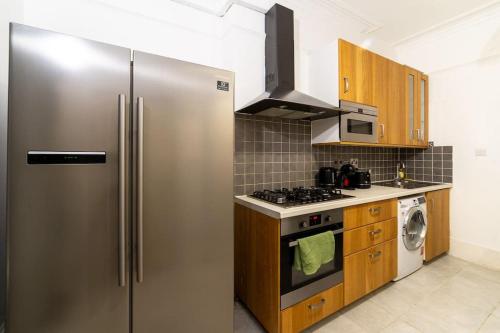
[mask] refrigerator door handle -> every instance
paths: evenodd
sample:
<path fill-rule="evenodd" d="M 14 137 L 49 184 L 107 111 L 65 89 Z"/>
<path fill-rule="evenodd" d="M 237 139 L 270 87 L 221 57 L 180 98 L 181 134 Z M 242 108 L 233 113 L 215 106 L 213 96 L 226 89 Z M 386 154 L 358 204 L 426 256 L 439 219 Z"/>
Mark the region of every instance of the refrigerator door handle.
<path fill-rule="evenodd" d="M 119 231 L 118 229 L 119 237 L 119 286 L 123 288 L 126 284 L 126 245 L 125 224 L 126 214 L 126 195 L 125 191 L 126 177 L 125 163 L 126 157 L 126 123 L 125 100 L 125 95 L 120 93 L 119 98 Z"/>
<path fill-rule="evenodd" d="M 137 102 L 138 111 L 137 114 L 138 119 L 137 120 L 138 127 L 137 133 L 138 137 L 137 142 L 137 152 L 138 156 L 137 161 L 137 228 L 137 282 L 142 283 L 144 278 L 143 265 L 143 152 L 144 142 L 143 144 L 144 134 L 143 130 L 144 128 L 144 117 L 143 113 L 144 109 L 144 101 L 143 97 L 138 97 Z"/>

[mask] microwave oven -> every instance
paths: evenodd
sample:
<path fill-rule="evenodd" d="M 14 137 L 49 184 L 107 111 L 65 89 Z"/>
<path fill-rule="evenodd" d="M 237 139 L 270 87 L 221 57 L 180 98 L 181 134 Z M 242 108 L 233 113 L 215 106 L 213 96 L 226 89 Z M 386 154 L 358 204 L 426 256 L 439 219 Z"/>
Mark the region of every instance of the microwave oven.
<path fill-rule="evenodd" d="M 312 140 L 313 144 L 323 143 L 342 142 L 378 143 L 378 112 L 377 107 L 340 100 L 340 108 L 351 112 L 342 114 L 336 117 L 328 118 L 317 120 L 311 122 Z"/>

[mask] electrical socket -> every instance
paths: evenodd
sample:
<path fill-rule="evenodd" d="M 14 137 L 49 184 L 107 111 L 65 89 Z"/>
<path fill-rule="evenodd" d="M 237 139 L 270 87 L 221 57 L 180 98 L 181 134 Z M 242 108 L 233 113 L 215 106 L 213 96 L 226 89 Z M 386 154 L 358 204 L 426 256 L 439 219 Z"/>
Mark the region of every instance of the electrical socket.
<path fill-rule="evenodd" d="M 359 163 L 358 159 L 354 158 L 351 158 L 350 160 L 350 164 L 354 165 L 353 166 L 357 168 L 358 166 L 358 161 Z"/>

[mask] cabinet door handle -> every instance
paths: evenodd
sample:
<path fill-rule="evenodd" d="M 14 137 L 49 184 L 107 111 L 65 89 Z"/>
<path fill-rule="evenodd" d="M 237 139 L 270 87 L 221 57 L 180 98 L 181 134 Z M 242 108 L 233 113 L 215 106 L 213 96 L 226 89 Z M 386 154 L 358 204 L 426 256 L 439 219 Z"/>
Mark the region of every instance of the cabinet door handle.
<path fill-rule="evenodd" d="M 349 78 L 347 77 L 345 77 L 343 78 L 344 82 L 344 93 L 348 93 L 349 91 Z"/>
<path fill-rule="evenodd" d="M 317 309 L 321 307 L 325 304 L 326 301 L 323 297 L 320 301 L 320 302 L 312 304 L 309 304 L 308 307 L 310 310 L 313 310 Z"/>
<path fill-rule="evenodd" d="M 382 207 L 373 207 L 369 209 L 369 213 L 372 215 L 376 215 L 380 214 L 381 208 Z"/>
<path fill-rule="evenodd" d="M 421 129 L 415 129 L 416 133 L 417 141 L 422 141 L 423 139 L 422 133 Z"/>
<path fill-rule="evenodd" d="M 382 255 L 382 251 L 378 251 L 374 253 L 370 253 L 369 256 L 371 260 L 372 258 L 372 260 Z"/>
<path fill-rule="evenodd" d="M 380 137 L 383 138 L 385 137 L 385 125 L 383 124 L 379 124 L 381 129 L 381 133 Z"/>
<path fill-rule="evenodd" d="M 431 199 L 431 210 L 433 211 L 435 207 L 435 203 L 434 199 Z"/>
<path fill-rule="evenodd" d="M 382 229 L 376 229 L 378 230 L 374 230 L 369 232 L 370 236 L 374 236 L 378 234 L 382 233 Z"/>

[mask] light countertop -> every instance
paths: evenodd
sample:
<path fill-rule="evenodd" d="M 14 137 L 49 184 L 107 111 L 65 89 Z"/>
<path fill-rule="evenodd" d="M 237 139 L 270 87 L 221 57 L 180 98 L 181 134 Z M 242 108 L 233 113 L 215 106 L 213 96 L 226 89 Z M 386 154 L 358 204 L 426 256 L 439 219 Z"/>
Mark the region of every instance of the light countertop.
<path fill-rule="evenodd" d="M 343 194 L 354 196 L 353 198 L 349 198 L 332 201 L 293 207 L 285 208 L 257 199 L 245 195 L 239 196 L 235 196 L 234 202 L 260 212 L 273 218 L 279 219 L 318 212 L 333 209 L 362 204 L 376 201 L 415 195 L 427 192 L 450 188 L 452 187 L 452 184 L 439 184 L 413 189 L 405 189 L 379 186 L 373 183 L 371 189 L 342 190 Z"/>

